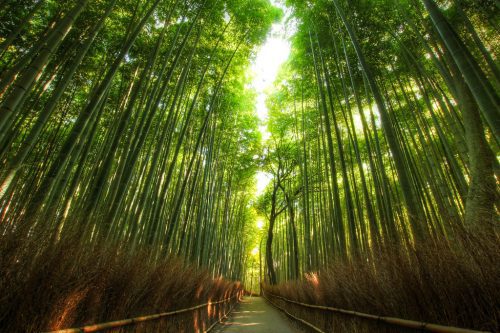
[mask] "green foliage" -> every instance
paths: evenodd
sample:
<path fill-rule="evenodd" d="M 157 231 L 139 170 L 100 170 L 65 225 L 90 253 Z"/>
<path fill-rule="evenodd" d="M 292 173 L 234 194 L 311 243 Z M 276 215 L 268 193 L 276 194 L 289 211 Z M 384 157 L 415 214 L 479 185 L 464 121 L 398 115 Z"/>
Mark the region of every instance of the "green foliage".
<path fill-rule="evenodd" d="M 290 0 L 285 3 L 293 8 L 294 16 L 299 22 L 296 34 L 291 39 L 292 49 L 290 58 L 282 68 L 268 98 L 270 137 L 263 166 L 274 178 L 255 206 L 269 218 L 273 200 L 279 208 L 291 206 L 295 212 L 299 245 L 295 250 L 290 213 L 279 216 L 273 231 L 277 238 L 273 240 L 274 261 L 280 264 L 277 273 L 280 281 L 293 279 L 293 254 L 298 251 L 300 258 L 300 272 L 305 272 L 322 267 L 333 258 L 371 257 L 383 243 L 399 244 L 405 249 L 413 247 L 416 242 L 443 236 L 450 237 L 463 227 L 468 203 L 475 195 L 474 180 L 465 180 L 477 165 L 487 165 L 483 174 L 492 176 L 492 156 L 499 148 L 492 139 L 489 146 L 479 138 L 493 136 L 495 128 L 479 124 L 478 149 L 484 149 L 484 164 L 468 161 L 475 155 L 465 151 L 465 143 L 470 142 L 472 130 L 463 128 L 467 111 L 463 100 L 456 90 L 461 85 L 461 74 L 454 69 L 456 65 L 421 4 L 415 1 L 310 1 Z M 490 2 L 480 5 L 461 0 L 461 7 L 472 20 L 472 29 L 458 13 L 458 4 L 443 2 L 443 11 L 490 80 L 488 84 L 496 86 L 495 71 L 482 42 L 493 52 L 498 46 L 496 40 L 489 38 L 495 29 L 494 18 L 484 10 L 499 11 Z M 287 170 L 283 191 L 274 192 L 282 170 Z M 492 213 L 493 198 L 483 200 L 483 210 Z M 498 194 L 498 187 L 490 182 L 485 187 Z M 293 203 L 285 203 L 285 192 L 293 196 Z M 408 185 L 402 182 L 403 173 L 408 175 Z M 375 90 L 381 95 L 377 101 Z"/>
<path fill-rule="evenodd" d="M 1 83 L 0 102 L 3 108 L 10 106 L 12 118 L 2 111 L 0 143 L 2 223 L 14 226 L 30 222 L 35 229 L 51 230 L 57 239 L 78 229 L 82 243 L 114 242 L 128 245 L 132 249 L 150 246 L 152 261 L 173 254 L 210 269 L 212 274 L 238 279 L 243 277 L 243 260 L 250 245 L 238 242 L 252 216 L 249 206 L 258 160 L 254 158 L 261 151 L 258 120 L 254 114 L 254 93 L 245 88 L 249 82 L 246 72 L 255 46 L 263 41 L 273 23 L 281 18 L 282 13 L 267 0 L 249 1 L 228 0 L 158 1 L 101 0 L 88 2 L 76 1 L 7 1 L 0 13 L 0 42 L 7 47 L 0 55 Z M 54 52 L 44 59 L 37 55 L 53 32 L 74 8 L 82 8 L 64 34 L 53 40 Z M 15 85 L 23 75 L 32 80 L 24 92 L 16 91 Z M 40 71 L 35 76 L 29 73 L 31 63 L 37 61 Z M 22 101 L 9 104 L 14 96 Z"/>

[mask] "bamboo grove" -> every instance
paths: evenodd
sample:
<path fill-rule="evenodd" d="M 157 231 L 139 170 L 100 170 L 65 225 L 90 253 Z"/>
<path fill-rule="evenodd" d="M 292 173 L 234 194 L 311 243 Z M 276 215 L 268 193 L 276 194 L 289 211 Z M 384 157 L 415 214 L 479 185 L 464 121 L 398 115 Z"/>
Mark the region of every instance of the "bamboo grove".
<path fill-rule="evenodd" d="M 423 241 L 450 242 L 463 231 L 498 233 L 498 147 L 500 122 L 500 72 L 497 65 L 499 9 L 495 1 L 370 0 L 286 0 L 298 29 L 292 39 L 292 55 L 282 69 L 268 100 L 270 138 L 263 149 L 247 70 L 256 48 L 282 13 L 265 0 L 0 0 L 0 222 L 6 230 L 15 230 L 28 236 L 47 231 L 53 243 L 70 236 L 89 247 L 103 243 L 125 244 L 128 252 L 147 248 L 152 261 L 174 254 L 232 280 L 248 278 L 251 249 L 260 239 L 269 283 L 297 279 L 328 264 L 334 258 L 374 258 L 382 246 L 392 244 L 404 251 Z M 253 198 L 254 176 L 259 167 L 272 176 L 264 195 Z M 267 229 L 258 239 L 253 236 L 255 211 L 267 219 Z"/>
<path fill-rule="evenodd" d="M 69 234 L 77 236 L 78 241 L 90 245 L 106 242 L 127 244 L 127 249 L 148 248 L 151 260 L 169 255 L 177 255 L 211 270 L 214 276 L 223 275 L 230 279 L 241 279 L 246 244 L 242 241 L 244 228 L 250 217 L 247 206 L 251 197 L 252 177 L 256 167 L 253 156 L 259 152 L 259 137 L 256 118 L 253 114 L 252 93 L 244 89 L 248 80 L 245 74 L 254 47 L 263 41 L 272 23 L 279 18 L 281 12 L 266 1 L 178 0 L 133 1 L 125 0 L 0 1 L 1 42 L 0 55 L 0 97 L 1 224 L 35 235 L 40 230 L 49 230 L 55 242 Z"/>
<path fill-rule="evenodd" d="M 381 246 L 391 244 L 404 251 L 423 241 L 450 242 L 459 234 L 483 231 L 493 234 L 498 233 L 498 138 L 500 111 L 498 92 L 500 76 L 495 57 L 498 52 L 498 5 L 493 1 L 351 1 L 333 0 L 303 1 L 287 0 L 293 10 L 298 30 L 292 39 L 292 55 L 282 69 L 269 98 L 271 139 L 262 165 L 273 178 L 256 206 L 269 223 L 262 235 L 266 241 L 266 280 L 272 284 L 299 278 L 304 273 L 317 270 L 337 258 L 375 258 Z"/>

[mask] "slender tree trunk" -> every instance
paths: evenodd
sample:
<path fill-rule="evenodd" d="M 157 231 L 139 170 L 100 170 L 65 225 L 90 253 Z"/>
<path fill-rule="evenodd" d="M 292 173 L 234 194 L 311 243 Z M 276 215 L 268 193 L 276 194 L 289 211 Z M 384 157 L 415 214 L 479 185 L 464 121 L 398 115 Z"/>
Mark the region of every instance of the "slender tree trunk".
<path fill-rule="evenodd" d="M 350 24 L 347 20 L 342 9 L 339 5 L 338 0 L 333 0 L 336 9 L 350 37 L 355 50 L 371 91 L 372 92 L 380 113 L 383 129 L 395 163 L 396 169 L 408 212 L 411 226 L 415 237 L 419 240 L 425 239 L 427 232 L 425 224 L 424 215 L 419 204 L 418 196 L 412 191 L 411 177 L 408 173 L 403 153 L 387 109 L 382 95 L 370 68 L 366 61 L 355 33 Z"/>
<path fill-rule="evenodd" d="M 500 142 L 500 99 L 475 60 L 467 48 L 450 25 L 433 0 L 422 0 L 430 15 L 432 21 L 439 34 L 446 45 L 461 73 L 467 85 L 475 99 L 493 134 L 497 142 Z"/>
<path fill-rule="evenodd" d="M 11 91 L 0 107 L 0 131 L 5 131 L 11 119 L 17 110 L 17 107 L 23 98 L 30 90 L 33 83 L 45 67 L 47 63 L 57 47 L 67 34 L 78 17 L 87 5 L 88 0 L 83 0 L 78 2 L 76 6 L 66 15 L 56 27 L 54 31 L 46 41 L 43 41 L 44 45 L 36 57 L 15 82 Z"/>

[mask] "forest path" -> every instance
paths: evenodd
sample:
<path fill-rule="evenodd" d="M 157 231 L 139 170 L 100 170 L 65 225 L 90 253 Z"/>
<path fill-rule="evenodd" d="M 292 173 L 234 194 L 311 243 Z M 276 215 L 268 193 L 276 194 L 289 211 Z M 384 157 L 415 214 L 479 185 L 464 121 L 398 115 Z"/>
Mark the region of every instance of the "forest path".
<path fill-rule="evenodd" d="M 241 303 L 237 307 L 230 315 L 229 319 L 216 327 L 214 333 L 297 333 L 301 331 L 293 327 L 286 317 L 276 309 L 270 305 L 261 297 L 245 297 Z"/>

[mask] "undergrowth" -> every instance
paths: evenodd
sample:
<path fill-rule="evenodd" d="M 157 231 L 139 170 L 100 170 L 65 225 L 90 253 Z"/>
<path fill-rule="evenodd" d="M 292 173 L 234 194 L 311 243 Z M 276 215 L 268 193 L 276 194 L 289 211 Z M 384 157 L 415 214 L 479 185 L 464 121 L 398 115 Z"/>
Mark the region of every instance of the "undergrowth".
<path fill-rule="evenodd" d="M 101 242 L 101 245 L 86 245 L 68 236 L 56 242 L 50 240 L 50 233 L 26 236 L 19 232 L 7 232 L 3 230 L 0 237 L 0 332 L 41 332 L 105 322 L 170 311 L 224 299 L 241 291 L 240 284 L 212 278 L 208 272 L 175 258 L 168 258 L 152 261 L 146 250 L 132 253 L 125 248 Z M 214 306 L 125 329 L 122 331 L 145 332 L 196 332 L 205 330 L 228 306 Z"/>
<path fill-rule="evenodd" d="M 450 326 L 495 332 L 500 332 L 500 252 L 498 238 L 493 234 L 484 233 L 462 236 L 451 241 L 431 241 L 420 244 L 408 251 L 402 251 L 400 246 L 386 246 L 375 252 L 369 258 L 359 256 L 354 258 L 333 260 L 326 268 L 314 273 L 307 273 L 301 281 L 289 282 L 273 286 L 265 285 L 266 292 L 304 303 L 327 306 L 382 316 L 389 316 Z M 329 332 L 404 332 L 404 329 L 377 322 L 320 310 L 307 309 L 275 298 L 272 300 L 285 308 L 293 314 Z M 418 330 L 406 330 L 413 333 Z"/>

